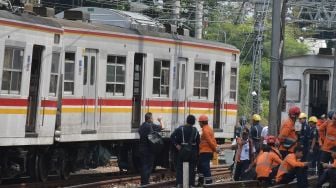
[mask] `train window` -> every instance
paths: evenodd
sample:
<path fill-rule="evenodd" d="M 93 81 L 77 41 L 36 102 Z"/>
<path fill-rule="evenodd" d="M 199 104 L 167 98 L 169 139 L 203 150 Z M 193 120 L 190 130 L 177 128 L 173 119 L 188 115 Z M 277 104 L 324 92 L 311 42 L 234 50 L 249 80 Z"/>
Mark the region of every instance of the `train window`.
<path fill-rule="evenodd" d="M 301 90 L 301 80 L 292 80 L 286 79 L 284 80 L 284 84 L 286 87 L 286 101 L 289 102 L 300 102 Z"/>
<path fill-rule="evenodd" d="M 200 98 L 208 98 L 209 78 L 209 65 L 196 63 L 195 65 L 194 80 L 193 96 Z"/>
<path fill-rule="evenodd" d="M 64 94 L 74 95 L 74 80 L 75 62 L 75 53 L 73 52 L 66 52 L 65 55 L 65 60 L 64 69 L 65 67 L 64 76 Z"/>
<path fill-rule="evenodd" d="M 56 96 L 57 90 L 57 86 L 59 74 L 59 69 L 60 53 L 53 52 L 52 55 L 51 69 L 50 76 L 49 94 L 49 95 L 54 96 Z"/>
<path fill-rule="evenodd" d="M 91 58 L 91 62 L 90 77 L 90 85 L 93 85 L 95 80 L 95 58 L 93 55 Z"/>
<path fill-rule="evenodd" d="M 83 85 L 86 85 L 87 83 L 87 77 L 88 63 L 88 56 L 84 56 L 84 63 L 83 78 Z"/>
<path fill-rule="evenodd" d="M 124 56 L 117 56 L 109 55 L 107 58 L 107 65 L 106 72 L 107 70 L 106 77 L 106 92 L 115 96 L 123 96 L 125 93 L 125 77 L 126 61 L 126 57 Z"/>
<path fill-rule="evenodd" d="M 161 97 L 168 97 L 169 93 L 169 81 L 170 65 L 170 61 L 164 60 L 156 60 L 154 61 L 153 80 L 153 95 Z"/>
<path fill-rule="evenodd" d="M 2 78 L 1 91 L 2 93 L 13 94 L 19 94 L 20 92 L 22 75 L 23 59 L 24 50 L 22 49 L 11 47 L 6 47 L 5 50 L 5 54 L 3 68 L 3 74 Z"/>
<path fill-rule="evenodd" d="M 230 84 L 230 99 L 234 99 L 232 100 L 236 101 L 237 84 L 237 68 L 231 68 Z"/>

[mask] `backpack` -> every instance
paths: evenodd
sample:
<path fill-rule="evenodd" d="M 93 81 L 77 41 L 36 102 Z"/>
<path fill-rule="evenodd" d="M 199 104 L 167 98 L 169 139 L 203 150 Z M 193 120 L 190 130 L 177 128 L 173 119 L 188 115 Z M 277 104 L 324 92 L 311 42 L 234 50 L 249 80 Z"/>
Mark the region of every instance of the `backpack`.
<path fill-rule="evenodd" d="M 162 137 L 158 132 L 154 131 L 152 125 L 150 125 L 150 131 L 151 131 L 148 135 L 147 137 L 149 142 L 150 147 L 153 153 L 156 154 L 160 153 L 162 150 L 164 146 L 164 143 Z"/>
<path fill-rule="evenodd" d="M 182 128 L 182 135 L 183 143 L 181 145 L 181 149 L 180 149 L 178 154 L 180 159 L 184 162 L 187 162 L 191 160 L 193 156 L 192 145 L 193 138 L 197 136 L 196 132 L 196 128 L 193 127 L 192 130 L 192 134 L 191 132 L 190 138 L 187 144 L 185 141 L 184 136 L 183 126 Z"/>

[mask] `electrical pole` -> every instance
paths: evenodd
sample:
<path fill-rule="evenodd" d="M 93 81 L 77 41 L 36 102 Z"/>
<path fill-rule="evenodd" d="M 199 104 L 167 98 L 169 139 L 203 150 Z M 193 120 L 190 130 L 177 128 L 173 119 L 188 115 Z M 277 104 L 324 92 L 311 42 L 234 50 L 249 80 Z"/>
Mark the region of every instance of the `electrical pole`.
<path fill-rule="evenodd" d="M 333 76 L 332 82 L 331 99 L 331 105 L 330 110 L 336 111 L 336 41 L 334 41 L 334 59 Z"/>
<path fill-rule="evenodd" d="M 281 24 L 281 20 L 282 0 L 274 0 L 273 2 L 272 15 L 272 40 L 271 53 L 271 57 L 270 90 L 270 96 L 269 119 L 269 134 L 272 135 L 277 135 L 278 131 L 279 113 L 278 109 L 279 103 L 278 95 L 280 90 L 280 51 L 282 47 L 281 46 L 281 31 L 282 33 Z"/>
<path fill-rule="evenodd" d="M 196 5 L 195 20 L 196 20 L 195 27 L 195 38 L 198 39 L 202 39 L 202 35 L 203 21 L 203 1 L 199 0 L 196 0 Z"/>
<path fill-rule="evenodd" d="M 179 18 L 180 20 L 180 9 L 181 7 L 180 2 L 179 0 L 175 0 L 173 6 L 173 16 L 174 24 L 177 25 L 178 23 Z"/>

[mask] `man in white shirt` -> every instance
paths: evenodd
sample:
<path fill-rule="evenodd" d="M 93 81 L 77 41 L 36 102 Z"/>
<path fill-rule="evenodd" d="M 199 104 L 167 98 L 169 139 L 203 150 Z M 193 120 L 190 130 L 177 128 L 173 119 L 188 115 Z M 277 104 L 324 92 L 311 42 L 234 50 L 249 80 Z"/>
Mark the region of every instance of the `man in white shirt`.
<path fill-rule="evenodd" d="M 261 134 L 261 139 L 263 143 L 263 144 L 267 144 L 266 138 L 268 135 L 268 126 L 264 126 L 266 127 L 263 127 Z"/>

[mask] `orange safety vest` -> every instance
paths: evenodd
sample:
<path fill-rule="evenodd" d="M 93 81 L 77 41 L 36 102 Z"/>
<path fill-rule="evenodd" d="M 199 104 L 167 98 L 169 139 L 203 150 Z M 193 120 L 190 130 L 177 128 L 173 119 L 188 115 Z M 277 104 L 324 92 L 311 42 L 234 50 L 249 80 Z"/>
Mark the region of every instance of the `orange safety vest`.
<path fill-rule="evenodd" d="M 212 129 L 209 125 L 204 125 L 202 128 L 202 134 L 200 140 L 199 149 L 199 153 L 211 153 L 216 152 L 217 147 L 217 143 L 215 137 L 214 138 L 214 133 Z"/>
<path fill-rule="evenodd" d="M 287 151 L 287 150 L 292 153 L 294 152 L 294 149 L 296 145 L 297 139 L 297 135 L 295 131 L 295 127 L 294 123 L 292 119 L 288 118 L 283 123 L 281 127 L 280 133 L 278 137 L 280 141 L 281 144 L 280 145 L 279 150 L 283 151 Z M 293 142 L 293 145 L 289 148 L 284 147 L 284 144 L 285 140 L 289 140 L 289 141 Z"/>
<path fill-rule="evenodd" d="M 257 176 L 258 178 L 263 177 L 269 177 L 269 176 L 272 171 L 273 165 L 274 163 L 278 165 L 281 164 L 282 161 L 281 160 L 274 152 L 262 152 L 258 157 L 256 161 L 256 170 Z"/>
<path fill-rule="evenodd" d="M 323 151 L 330 152 L 331 148 L 335 147 L 336 145 L 336 121 L 334 120 L 330 120 L 321 125 L 319 132 L 319 136 L 320 136 L 323 143 L 322 148 Z"/>
<path fill-rule="evenodd" d="M 304 163 L 297 160 L 297 159 L 294 153 L 290 153 L 292 154 L 288 154 L 284 160 L 281 163 L 276 176 L 276 182 L 280 182 L 285 174 L 287 173 L 296 167 L 304 167 Z"/>

